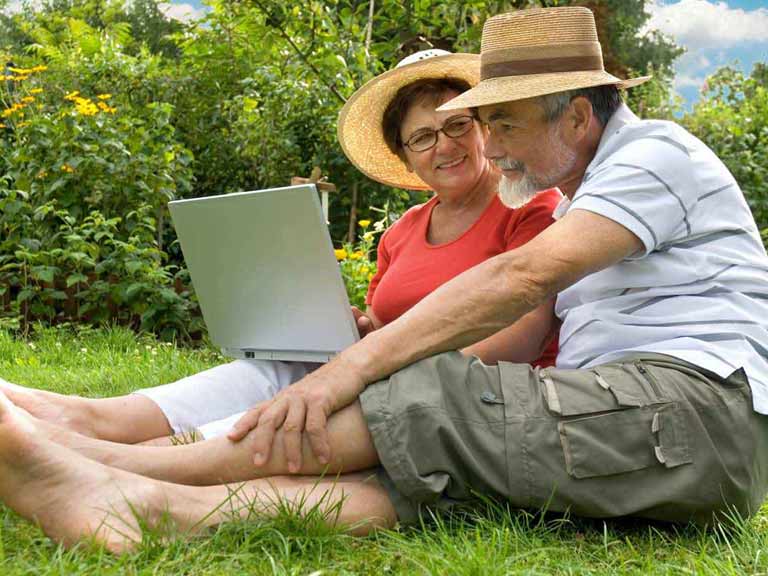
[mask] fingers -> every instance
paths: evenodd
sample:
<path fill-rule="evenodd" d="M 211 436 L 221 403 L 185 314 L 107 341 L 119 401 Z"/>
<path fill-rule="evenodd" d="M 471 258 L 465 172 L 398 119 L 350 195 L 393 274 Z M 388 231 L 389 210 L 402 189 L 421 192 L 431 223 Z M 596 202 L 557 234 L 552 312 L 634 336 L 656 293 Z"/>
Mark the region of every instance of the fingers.
<path fill-rule="evenodd" d="M 228 432 L 227 437 L 231 440 L 236 442 L 241 440 L 254 428 L 258 425 L 260 415 L 264 406 L 258 405 L 257 406 L 245 413 L 234 425 L 232 429 Z"/>
<path fill-rule="evenodd" d="M 306 413 L 306 404 L 303 398 L 299 397 L 293 397 L 289 399 L 289 405 L 286 417 L 282 426 L 284 447 L 289 473 L 296 473 L 300 471 L 302 463 L 302 433 L 304 428 Z"/>
<path fill-rule="evenodd" d="M 320 402 L 313 402 L 309 404 L 306 416 L 306 433 L 313 451 L 320 464 L 324 465 L 330 463 L 331 454 L 330 445 L 327 428 L 327 417 L 328 413 L 326 407 Z"/>
<path fill-rule="evenodd" d="M 271 453 L 272 446 L 277 429 L 282 426 L 287 415 L 290 404 L 289 399 L 285 396 L 280 397 L 276 397 L 273 401 L 261 414 L 258 421 L 258 426 L 253 430 L 254 464 L 257 466 L 263 466 L 267 461 Z"/>
<path fill-rule="evenodd" d="M 357 324 L 358 330 L 360 337 L 364 337 L 373 330 L 373 324 L 369 317 L 364 315 L 357 318 Z"/>

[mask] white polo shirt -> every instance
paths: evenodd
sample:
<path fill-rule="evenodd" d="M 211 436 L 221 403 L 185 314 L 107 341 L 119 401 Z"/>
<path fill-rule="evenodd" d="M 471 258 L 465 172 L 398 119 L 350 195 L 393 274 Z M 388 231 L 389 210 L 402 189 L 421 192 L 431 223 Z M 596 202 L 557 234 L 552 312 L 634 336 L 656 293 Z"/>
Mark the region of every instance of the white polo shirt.
<path fill-rule="evenodd" d="M 752 388 L 755 410 L 768 415 L 768 259 L 753 217 L 738 185 L 726 167 L 706 145 L 673 122 L 639 120 L 625 105 L 608 122 L 594 158 L 588 167 L 583 181 L 570 202 L 565 197 L 554 214 L 561 218 L 568 210 L 581 209 L 603 215 L 630 230 L 642 241 L 645 250 L 609 268 L 590 275 L 558 294 L 555 312 L 562 321 L 557 367 L 566 368 L 585 368 L 615 360 L 627 354 L 646 351 L 672 355 L 725 377 L 743 367 Z"/>

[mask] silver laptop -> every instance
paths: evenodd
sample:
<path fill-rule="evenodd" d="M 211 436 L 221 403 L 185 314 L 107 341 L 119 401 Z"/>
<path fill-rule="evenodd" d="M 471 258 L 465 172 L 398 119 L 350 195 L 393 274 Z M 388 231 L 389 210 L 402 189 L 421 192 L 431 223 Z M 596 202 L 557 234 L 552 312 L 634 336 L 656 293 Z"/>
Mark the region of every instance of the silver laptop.
<path fill-rule="evenodd" d="M 181 246 L 211 339 L 230 357 L 325 362 L 359 338 L 315 186 L 311 184 L 170 202 L 169 207 Z"/>

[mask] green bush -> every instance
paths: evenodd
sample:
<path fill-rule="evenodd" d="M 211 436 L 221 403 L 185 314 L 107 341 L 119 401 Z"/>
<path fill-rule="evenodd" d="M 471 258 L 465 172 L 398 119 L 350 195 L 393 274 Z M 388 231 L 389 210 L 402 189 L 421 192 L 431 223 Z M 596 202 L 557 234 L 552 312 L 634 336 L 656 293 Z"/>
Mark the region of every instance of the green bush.
<path fill-rule="evenodd" d="M 85 95 L 76 90 L 66 93 L 46 82 L 46 66 L 13 69 L 0 88 L 0 97 L 5 105 L 0 132 L 0 159 L 3 176 L 0 180 L 0 292 L 8 309 L 21 315 L 25 324 L 41 319 L 51 323 L 74 320 L 98 323 L 114 320 L 158 333 L 168 338 L 187 336 L 199 327 L 193 318 L 196 305 L 184 287 L 184 270 L 169 262 L 162 243 L 166 242 L 164 225 L 167 200 L 191 188 L 191 155 L 175 141 L 170 105 L 158 103 L 136 106 L 105 93 Z"/>
<path fill-rule="evenodd" d="M 760 229 L 768 227 L 768 148 L 768 86 L 765 66 L 757 64 L 751 76 L 746 77 L 741 72 L 727 67 L 708 78 L 701 101 L 695 105 L 693 112 L 683 117 L 683 124 L 709 146 L 728 167 L 735 177 L 744 193 Z"/>
<path fill-rule="evenodd" d="M 351 304 L 364 311 L 366 306 L 365 300 L 370 282 L 377 270 L 375 259 L 375 250 L 374 245 L 377 235 L 385 230 L 386 219 L 382 219 L 372 224 L 371 220 L 360 220 L 357 225 L 363 230 L 355 243 L 346 242 L 340 249 L 335 250 L 336 257 L 339 262 L 342 275 L 349 298 Z"/>

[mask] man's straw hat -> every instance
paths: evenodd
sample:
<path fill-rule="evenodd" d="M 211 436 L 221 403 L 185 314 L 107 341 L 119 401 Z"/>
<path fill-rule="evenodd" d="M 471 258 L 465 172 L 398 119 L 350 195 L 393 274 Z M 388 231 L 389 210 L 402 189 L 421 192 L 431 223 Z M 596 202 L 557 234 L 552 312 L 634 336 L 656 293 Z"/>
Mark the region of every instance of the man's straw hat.
<path fill-rule="evenodd" d="M 586 7 L 563 7 L 557 8 L 522 10 L 495 16 L 486 21 L 483 29 L 481 45 L 481 81 L 477 86 L 440 107 L 439 111 L 470 107 L 476 107 L 518 100 L 559 92 L 602 85 L 615 85 L 621 89 L 633 87 L 649 80 L 650 76 L 622 80 L 606 72 L 603 67 L 602 53 L 592 12 Z"/>
<path fill-rule="evenodd" d="M 402 160 L 390 151 L 385 142 L 382 125 L 384 112 L 400 88 L 419 80 L 449 78 L 466 80 L 472 87 L 478 83 L 480 75 L 480 56 L 475 54 L 454 54 L 441 50 L 425 50 L 409 56 L 401 61 L 395 68 L 372 79 L 354 93 L 341 110 L 338 123 L 338 139 L 349 160 L 362 172 L 374 180 L 393 187 L 416 190 L 426 190 L 430 187 L 414 173 L 409 172 Z"/>

